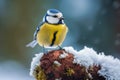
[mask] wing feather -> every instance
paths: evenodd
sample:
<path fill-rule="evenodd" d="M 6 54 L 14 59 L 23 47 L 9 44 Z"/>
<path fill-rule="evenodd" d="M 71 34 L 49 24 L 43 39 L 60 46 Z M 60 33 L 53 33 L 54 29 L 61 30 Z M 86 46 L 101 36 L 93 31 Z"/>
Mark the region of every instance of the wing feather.
<path fill-rule="evenodd" d="M 37 44 L 37 39 L 36 41 L 37 37 L 37 33 L 39 32 L 40 28 L 44 23 L 45 22 L 40 22 L 38 26 L 37 27 L 36 31 L 34 32 L 34 36 L 33 41 L 26 45 L 26 47 L 30 47 L 34 48 Z"/>

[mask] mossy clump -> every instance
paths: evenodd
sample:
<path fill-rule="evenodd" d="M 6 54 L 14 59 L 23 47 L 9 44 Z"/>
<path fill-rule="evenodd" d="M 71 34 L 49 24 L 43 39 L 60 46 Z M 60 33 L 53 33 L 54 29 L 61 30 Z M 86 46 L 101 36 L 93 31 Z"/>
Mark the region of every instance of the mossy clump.
<path fill-rule="evenodd" d="M 72 54 L 68 52 L 67 52 L 64 50 L 55 50 L 48 52 L 49 53 L 43 55 L 41 59 L 40 60 L 39 59 L 40 63 L 35 69 L 34 72 L 34 76 L 36 79 L 37 80 L 105 80 L 105 78 L 104 77 L 99 75 L 98 72 L 101 68 L 102 67 L 94 65 L 87 68 L 85 66 L 77 64 L 78 63 L 74 63 L 74 56 L 72 52 Z"/>

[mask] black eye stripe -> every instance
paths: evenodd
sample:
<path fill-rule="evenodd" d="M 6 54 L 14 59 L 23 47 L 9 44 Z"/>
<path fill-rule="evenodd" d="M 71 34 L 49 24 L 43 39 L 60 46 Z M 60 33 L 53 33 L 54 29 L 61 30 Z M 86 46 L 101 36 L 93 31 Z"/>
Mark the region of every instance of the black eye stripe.
<path fill-rule="evenodd" d="M 55 15 L 53 17 L 57 18 L 59 16 Z"/>

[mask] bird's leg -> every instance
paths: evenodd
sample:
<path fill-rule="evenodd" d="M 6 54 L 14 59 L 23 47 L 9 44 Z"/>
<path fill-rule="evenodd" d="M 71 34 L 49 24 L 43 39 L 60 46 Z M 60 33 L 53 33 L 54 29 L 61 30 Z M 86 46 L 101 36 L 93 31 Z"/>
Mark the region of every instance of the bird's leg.
<path fill-rule="evenodd" d="M 43 48 L 42 52 L 43 50 L 43 53 L 46 53 L 44 45 L 43 44 L 42 50 Z"/>
<path fill-rule="evenodd" d="M 62 47 L 58 45 L 59 50 L 63 50 L 63 48 Z"/>
<path fill-rule="evenodd" d="M 66 50 L 62 48 L 62 47 L 58 45 L 59 50 L 63 50 L 61 51 L 66 52 Z"/>
<path fill-rule="evenodd" d="M 64 50 L 65 52 L 65 49 L 64 49 L 60 46 L 58 45 L 59 50 Z"/>
<path fill-rule="evenodd" d="M 44 54 L 47 54 L 49 52 L 47 50 L 44 46 L 43 44 L 42 50 Z"/>

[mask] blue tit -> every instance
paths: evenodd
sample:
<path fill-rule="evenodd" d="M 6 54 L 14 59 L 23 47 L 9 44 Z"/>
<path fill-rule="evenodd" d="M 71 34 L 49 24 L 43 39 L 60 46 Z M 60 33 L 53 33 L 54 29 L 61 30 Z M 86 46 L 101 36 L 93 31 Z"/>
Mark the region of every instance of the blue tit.
<path fill-rule="evenodd" d="M 34 40 L 25 46 L 29 47 L 33 47 L 32 48 L 36 46 L 38 43 L 41 47 L 42 46 L 46 48 L 53 47 L 61 46 L 61 45 L 65 38 L 68 31 L 68 28 L 64 22 L 63 14 L 58 10 L 54 9 L 49 9 L 43 18 L 42 22 L 38 26 L 34 34 Z"/>

